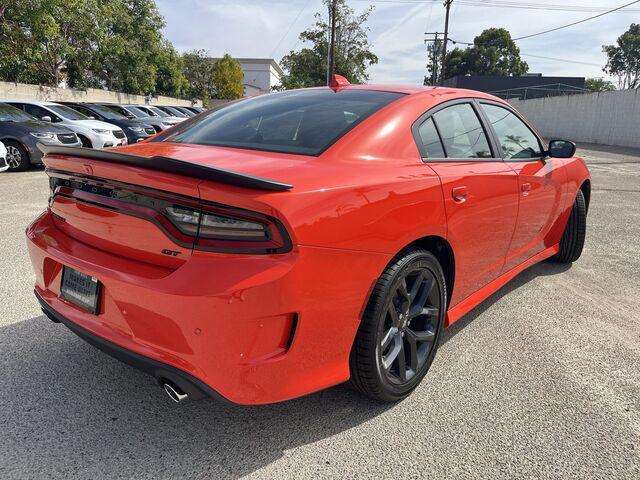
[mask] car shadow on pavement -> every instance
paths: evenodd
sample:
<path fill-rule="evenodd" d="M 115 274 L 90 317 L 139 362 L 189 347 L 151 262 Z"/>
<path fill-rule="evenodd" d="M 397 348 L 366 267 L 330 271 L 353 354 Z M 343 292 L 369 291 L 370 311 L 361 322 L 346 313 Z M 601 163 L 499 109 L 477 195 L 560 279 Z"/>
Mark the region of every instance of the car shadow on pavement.
<path fill-rule="evenodd" d="M 570 269 L 572 264 L 564 264 L 545 261 L 530 267 L 522 272 L 500 289 L 466 314 L 443 332 L 440 344 L 441 345 L 449 341 L 488 309 L 495 303 L 505 296 L 534 279 L 538 277 L 560 274 Z"/>
<path fill-rule="evenodd" d="M 152 378 L 109 357 L 81 340 L 63 326 L 50 322 L 44 315 L 0 328 L 0 367 L 2 371 L 2 388 L 0 392 L 0 424 L 2 428 L 0 447 L 0 470 L 5 478 L 143 478 L 176 477 L 237 478 L 255 471 L 279 459 L 290 449 L 316 442 L 353 428 L 394 407 L 390 405 L 376 403 L 361 396 L 345 384 L 295 400 L 274 405 L 254 407 L 227 406 L 208 400 L 177 405 L 170 401 Z M 559 274 L 568 267 L 543 262 L 527 270 L 447 330 L 443 337 L 444 342 L 448 341 L 501 297 L 538 276 Z M 333 461 L 329 450 L 325 459 L 316 454 L 318 471 Z"/>
<path fill-rule="evenodd" d="M 0 391 L 0 423 L 3 437 L 0 443 L 0 470 L 3 478 L 174 478 L 236 478 L 250 473 L 279 459 L 289 449 L 315 442 L 352 428 L 391 408 L 389 404 L 378 404 L 362 397 L 345 384 L 299 399 L 274 405 L 254 407 L 227 406 L 211 400 L 174 404 L 155 383 L 154 379 L 109 357 L 81 340 L 63 326 L 41 316 L 0 328 L 0 368 L 2 372 L 2 387 Z M 327 455 L 319 469 L 333 460 Z"/>

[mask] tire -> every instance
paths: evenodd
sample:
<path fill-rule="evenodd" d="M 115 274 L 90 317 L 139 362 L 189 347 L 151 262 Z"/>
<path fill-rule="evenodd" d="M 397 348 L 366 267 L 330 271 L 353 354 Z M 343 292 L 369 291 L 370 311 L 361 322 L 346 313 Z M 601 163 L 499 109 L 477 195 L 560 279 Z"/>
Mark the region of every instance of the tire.
<path fill-rule="evenodd" d="M 422 248 L 398 253 L 377 281 L 357 332 L 350 358 L 351 381 L 355 388 L 368 397 L 385 402 L 397 402 L 408 396 L 419 384 L 429 369 L 435 355 L 444 322 L 446 307 L 446 289 L 443 271 L 435 256 Z"/>
<path fill-rule="evenodd" d="M 81 146 L 84 148 L 93 148 L 91 141 L 87 138 L 81 135 L 78 135 L 79 138 L 81 142 Z"/>
<path fill-rule="evenodd" d="M 552 257 L 552 260 L 559 263 L 571 263 L 580 258 L 584 245 L 586 234 L 586 202 L 582 191 L 578 189 L 575 201 L 566 227 L 560 243 L 560 250 L 556 255 Z"/>
<path fill-rule="evenodd" d="M 7 150 L 7 163 L 9 166 L 9 171 L 26 171 L 30 165 L 30 161 L 28 153 L 24 147 L 18 142 L 10 140 L 3 141 Z"/>

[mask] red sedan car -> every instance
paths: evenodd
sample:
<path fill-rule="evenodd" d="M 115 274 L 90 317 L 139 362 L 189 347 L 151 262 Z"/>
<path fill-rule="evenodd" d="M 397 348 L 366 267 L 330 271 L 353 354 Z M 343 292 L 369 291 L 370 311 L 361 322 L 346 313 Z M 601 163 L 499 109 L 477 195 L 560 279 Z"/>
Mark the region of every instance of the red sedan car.
<path fill-rule="evenodd" d="M 46 315 L 108 353 L 153 375 L 174 400 L 212 396 L 240 404 L 261 404 L 287 400 L 350 380 L 365 395 L 384 401 L 399 401 L 417 387 L 432 363 L 442 331 L 528 266 L 546 259 L 573 263 L 582 252 L 590 193 L 590 174 L 571 142 L 556 140 L 545 146 L 537 133 L 508 103 L 484 93 L 446 88 L 336 85 L 332 87 L 294 90 L 244 100 L 201 114 L 145 142 L 107 151 L 43 146 L 51 190 L 48 208 L 27 229 L 28 247 L 36 274 L 35 293 Z"/>

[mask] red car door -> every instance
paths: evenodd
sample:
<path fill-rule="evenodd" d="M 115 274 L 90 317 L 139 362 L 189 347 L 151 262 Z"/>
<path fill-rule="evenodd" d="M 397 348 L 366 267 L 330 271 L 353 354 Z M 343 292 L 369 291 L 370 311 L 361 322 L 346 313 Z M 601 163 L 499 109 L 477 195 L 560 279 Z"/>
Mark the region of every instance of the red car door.
<path fill-rule="evenodd" d="M 447 221 L 447 236 L 455 254 L 456 274 L 451 306 L 455 305 L 500 275 L 516 223 L 518 208 L 518 181 L 516 172 L 495 155 L 486 131 L 481 122 L 477 111 L 479 107 L 470 99 L 445 104 L 422 117 L 414 129 L 423 158 L 441 178 Z"/>
<path fill-rule="evenodd" d="M 545 158 L 544 149 L 538 136 L 511 110 L 505 106 L 482 101 L 481 107 L 494 132 L 501 154 L 507 165 L 514 169 L 518 176 L 519 190 L 519 211 L 517 224 L 505 263 L 504 272 L 517 266 L 551 245 L 545 245 L 545 239 L 561 212 L 563 196 L 562 190 L 565 183 L 565 171 L 562 167 L 562 159 Z"/>

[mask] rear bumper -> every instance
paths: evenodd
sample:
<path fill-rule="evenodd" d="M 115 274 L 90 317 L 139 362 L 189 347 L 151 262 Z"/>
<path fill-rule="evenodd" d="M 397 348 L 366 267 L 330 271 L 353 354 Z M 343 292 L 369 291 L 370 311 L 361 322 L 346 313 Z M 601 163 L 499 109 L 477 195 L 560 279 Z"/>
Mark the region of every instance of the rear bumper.
<path fill-rule="evenodd" d="M 43 312 L 48 318 L 57 323 L 62 323 L 74 333 L 87 342 L 105 353 L 133 367 L 153 376 L 159 381 L 168 380 L 179 386 L 190 398 L 195 400 L 209 397 L 227 403 L 231 403 L 210 387 L 190 374 L 172 366 L 144 356 L 124 348 L 94 334 L 76 324 L 59 313 L 46 303 L 38 291 L 34 290 L 35 295 L 41 306 Z"/>
<path fill-rule="evenodd" d="M 175 268 L 158 267 L 109 253 L 72 238 L 57 228 L 48 210 L 27 229 L 27 245 L 36 276 L 36 291 L 47 312 L 55 312 L 69 328 L 75 327 L 116 347 L 151 362 L 152 366 L 145 368 L 157 377 L 157 370 L 167 365 L 173 368 L 172 372 L 196 385 L 204 384 L 209 389 L 202 389 L 209 396 L 212 390 L 232 403 L 247 405 L 274 403 L 297 397 L 341 383 L 349 378 L 349 354 L 365 304 L 374 283 L 390 259 L 388 255 L 328 248 L 297 247 L 290 253 L 274 255 L 244 255 L 194 251 L 183 264 Z M 102 283 L 102 298 L 99 316 L 87 313 L 59 296 L 62 266 L 72 267 L 96 278 Z"/>

